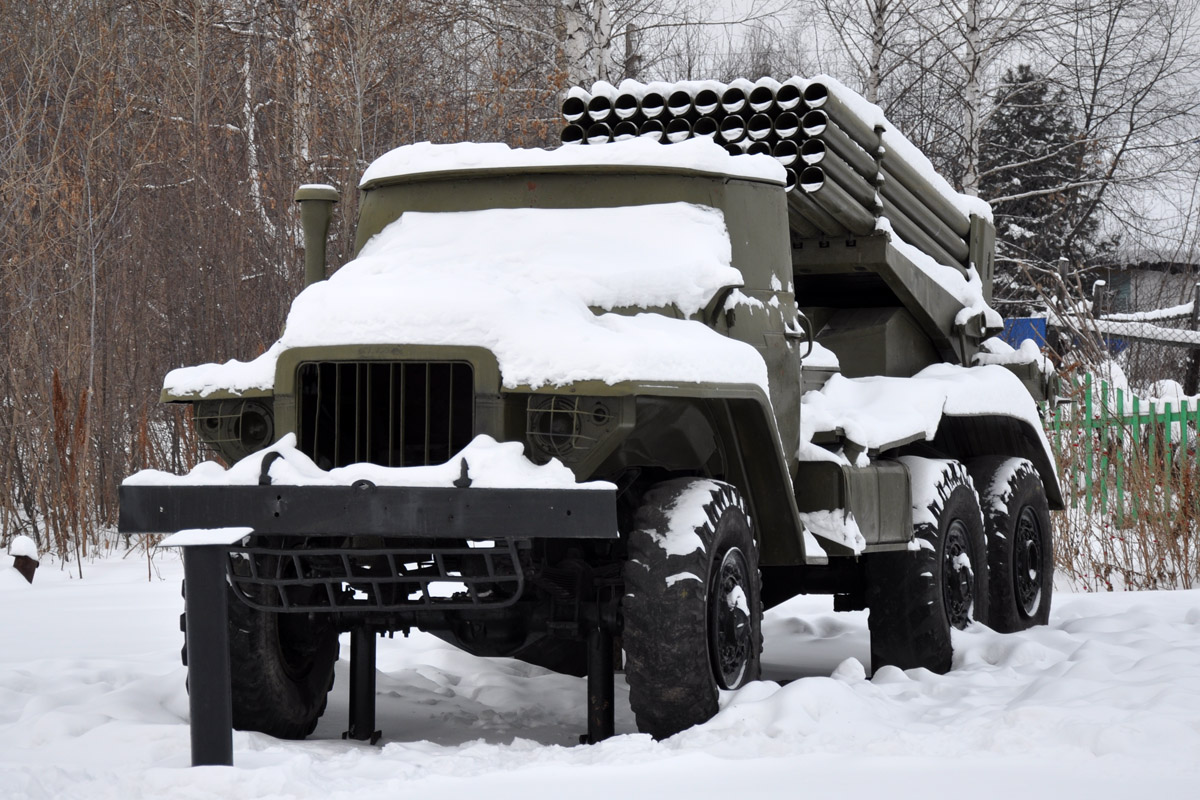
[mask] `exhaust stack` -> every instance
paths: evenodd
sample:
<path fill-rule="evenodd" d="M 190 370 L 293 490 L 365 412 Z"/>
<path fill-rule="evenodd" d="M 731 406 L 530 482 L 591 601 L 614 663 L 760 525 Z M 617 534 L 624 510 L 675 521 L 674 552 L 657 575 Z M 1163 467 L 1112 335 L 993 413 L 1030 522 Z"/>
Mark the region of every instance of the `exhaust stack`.
<path fill-rule="evenodd" d="M 333 187 L 326 184 L 308 184 L 300 186 L 293 199 L 301 205 L 301 221 L 304 239 L 305 261 L 305 287 L 325 279 L 326 245 L 329 226 L 332 218 L 333 205 L 340 200 L 340 193 Z"/>

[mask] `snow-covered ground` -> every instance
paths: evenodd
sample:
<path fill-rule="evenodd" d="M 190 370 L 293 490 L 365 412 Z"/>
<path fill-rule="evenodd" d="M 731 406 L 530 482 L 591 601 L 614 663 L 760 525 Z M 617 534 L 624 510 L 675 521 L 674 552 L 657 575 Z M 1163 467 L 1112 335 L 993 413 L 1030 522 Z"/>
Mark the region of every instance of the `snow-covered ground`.
<path fill-rule="evenodd" d="M 732 798 L 736 797 L 1041 798 L 1195 798 L 1200 777 L 1200 592 L 1058 595 L 1050 627 L 1005 637 L 981 627 L 956 636 L 956 669 L 946 676 L 887 669 L 867 681 L 858 662 L 868 661 L 865 613 L 833 614 L 826 598 L 801 598 L 769 613 L 765 626 L 767 680 L 728 696 L 715 720 L 660 743 L 635 733 L 624 684 L 618 677 L 617 737 L 594 747 L 574 744 L 584 728 L 584 681 L 509 661 L 476 659 L 422 634 L 380 642 L 377 720 L 385 735 L 378 747 L 338 739 L 347 719 L 347 642 L 328 712 L 310 741 L 284 743 L 259 734 L 235 733 L 235 768 L 190 768 L 184 669 L 179 664 L 180 565 L 171 555 L 158 555 L 149 581 L 146 561 L 112 559 L 85 565 L 83 581 L 48 563 L 28 587 L 3 557 L 0 567 L 0 798 L 455 798 Z"/>

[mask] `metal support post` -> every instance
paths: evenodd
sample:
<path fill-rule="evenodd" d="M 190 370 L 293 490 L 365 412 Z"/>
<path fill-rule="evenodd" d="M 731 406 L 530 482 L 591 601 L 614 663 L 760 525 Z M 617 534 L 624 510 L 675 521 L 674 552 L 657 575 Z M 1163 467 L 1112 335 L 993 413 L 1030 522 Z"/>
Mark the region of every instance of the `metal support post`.
<path fill-rule="evenodd" d="M 228 632 L 227 593 L 225 575 L 226 547 L 221 545 L 197 545 L 183 547 L 186 589 L 185 614 L 187 633 L 188 678 L 192 766 L 232 765 L 232 706 Z"/>
<path fill-rule="evenodd" d="M 614 735 L 614 666 L 613 651 L 614 643 L 612 633 L 601 624 L 589 630 L 587 644 L 588 692 L 588 731 L 585 743 L 595 744 Z"/>
<path fill-rule="evenodd" d="M 376 744 L 381 736 L 381 731 L 375 729 L 376 661 L 376 632 L 368 627 L 361 625 L 351 629 L 351 657 L 349 727 L 342 737 Z"/>

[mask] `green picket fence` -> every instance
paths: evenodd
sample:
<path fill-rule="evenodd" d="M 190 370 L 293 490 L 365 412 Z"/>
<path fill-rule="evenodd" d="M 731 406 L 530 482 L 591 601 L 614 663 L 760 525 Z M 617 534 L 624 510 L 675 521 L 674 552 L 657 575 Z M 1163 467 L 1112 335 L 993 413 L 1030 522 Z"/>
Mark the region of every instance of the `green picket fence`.
<path fill-rule="evenodd" d="M 1146 514 L 1176 516 L 1177 510 L 1195 516 L 1196 476 L 1200 474 L 1200 449 L 1197 445 L 1197 433 L 1200 429 L 1200 403 L 1195 400 L 1157 405 L 1087 375 L 1075 383 L 1074 403 L 1056 407 L 1049 421 L 1049 432 L 1058 455 L 1061 474 L 1070 507 L 1111 518 L 1118 527 L 1125 527 Z"/>

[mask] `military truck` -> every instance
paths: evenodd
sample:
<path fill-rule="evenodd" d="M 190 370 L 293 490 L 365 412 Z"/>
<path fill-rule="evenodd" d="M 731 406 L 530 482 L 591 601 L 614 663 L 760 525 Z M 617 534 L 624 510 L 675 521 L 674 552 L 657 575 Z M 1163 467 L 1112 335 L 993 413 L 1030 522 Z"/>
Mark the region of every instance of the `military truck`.
<path fill-rule="evenodd" d="M 256 360 L 175 370 L 165 380 L 162 401 L 191 404 L 199 437 L 222 459 L 182 476 L 140 472 L 121 486 L 121 531 L 176 533 L 189 565 L 215 549 L 217 566 L 188 573 L 185 624 L 194 717 L 231 701 L 233 726 L 291 739 L 311 734 L 331 688 L 341 632 L 351 631 L 351 735 L 373 739 L 375 637 L 420 628 L 477 655 L 509 657 L 588 678 L 588 741 L 613 733 L 613 673 L 623 668 L 639 730 L 664 738 L 715 715 L 721 693 L 760 677 L 762 611 L 801 593 L 833 594 L 836 610 L 869 610 L 872 667 L 950 669 L 952 630 L 979 621 L 1004 632 L 1046 622 L 1053 588 L 1050 510 L 1063 502 L 1035 402 L 1052 388 L 1035 359 L 995 344 L 1001 320 L 989 306 L 994 234 L 986 204 L 955 194 L 876 108 L 830 78 L 783 82 L 606 86 L 568 94 L 562 148 L 521 151 L 498 145 L 411 145 L 382 156 L 363 176 L 354 260 L 325 278 L 325 240 L 338 191 L 319 185 L 299 189 L 308 280 L 277 343 Z M 205 671 L 221 669 L 226 646 L 230 666 L 213 685 Z"/>

